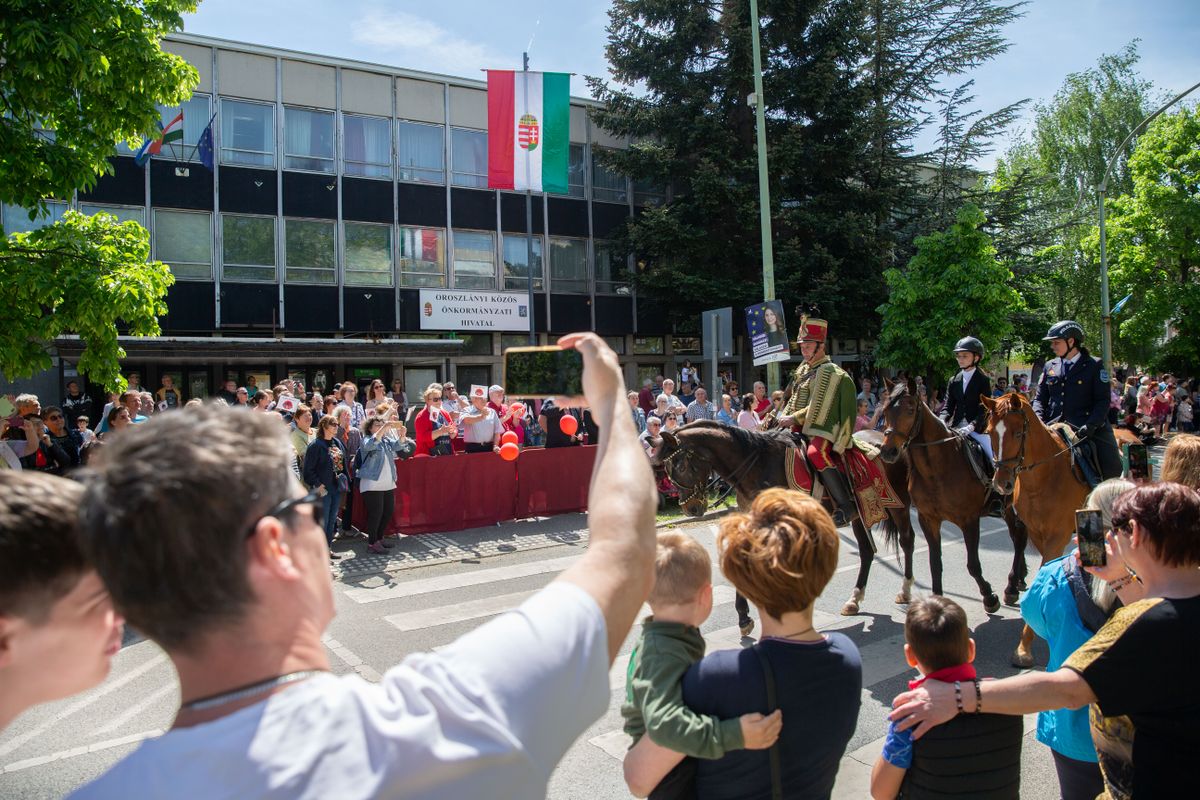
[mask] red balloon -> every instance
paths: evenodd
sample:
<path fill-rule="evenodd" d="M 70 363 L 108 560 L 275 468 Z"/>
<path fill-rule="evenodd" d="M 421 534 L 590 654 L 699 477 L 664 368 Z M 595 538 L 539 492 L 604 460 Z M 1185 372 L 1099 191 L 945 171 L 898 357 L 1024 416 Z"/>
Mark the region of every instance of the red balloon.
<path fill-rule="evenodd" d="M 562 432 L 569 436 L 575 435 L 578 429 L 578 421 L 575 417 L 565 413 L 560 419 L 559 425 Z"/>
<path fill-rule="evenodd" d="M 518 437 L 516 433 L 512 431 L 507 431 L 502 434 L 501 440 L 502 445 L 510 443 L 514 445 L 518 443 Z"/>
<path fill-rule="evenodd" d="M 525 406 L 521 403 L 512 403 L 511 410 L 514 415 L 518 417 L 524 417 L 525 411 Z"/>
<path fill-rule="evenodd" d="M 518 445 L 512 442 L 504 443 L 500 448 L 500 454 L 501 458 L 507 461 L 514 461 L 519 456 L 520 452 Z"/>

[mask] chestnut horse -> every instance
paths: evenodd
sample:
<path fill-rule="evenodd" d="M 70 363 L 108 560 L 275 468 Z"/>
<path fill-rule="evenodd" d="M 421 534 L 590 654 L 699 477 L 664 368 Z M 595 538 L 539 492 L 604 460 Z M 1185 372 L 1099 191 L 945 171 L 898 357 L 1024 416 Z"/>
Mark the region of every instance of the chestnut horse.
<path fill-rule="evenodd" d="M 709 505 L 709 477 L 714 472 L 735 489 L 739 509 L 746 510 L 760 491 L 767 488 L 788 486 L 785 455 L 788 448 L 795 447 L 791 434 L 781 430 L 765 432 L 749 431 L 708 420 L 700 420 L 685 425 L 673 432 L 662 431 L 662 444 L 654 455 L 655 462 L 663 465 L 672 481 L 680 490 L 680 504 L 685 513 L 694 517 L 703 516 Z M 888 508 L 888 519 L 884 522 L 885 542 L 894 547 L 898 541 L 912 560 L 913 534 L 909 513 L 907 468 L 904 464 L 885 465 L 886 475 L 904 508 Z M 841 610 L 842 615 L 857 614 L 863 599 L 875 548 L 874 541 L 859 519 L 851 523 L 861 559 L 855 589 Z M 753 625 L 745 598 L 738 595 L 735 601 L 743 634 L 748 634 Z"/>
<path fill-rule="evenodd" d="M 996 399 L 981 398 L 988 412 L 988 429 L 995 456 L 994 488 L 1002 494 L 1012 496 L 1014 509 L 1025 525 L 1028 535 L 1045 562 L 1060 557 L 1070 541 L 1075 527 L 1075 510 L 1082 508 L 1089 492 L 1089 486 L 1075 475 L 1068 446 L 1038 418 L 1028 400 L 1022 394 L 1010 392 Z M 1033 665 L 1031 646 L 1035 634 L 1026 624 L 1012 662 L 1015 666 L 1028 667 Z M 1023 561 L 1023 547 L 1016 553 Z"/>
<path fill-rule="evenodd" d="M 962 531 L 967 552 L 967 570 L 978 586 L 985 610 L 990 614 L 998 610 L 1000 601 L 983 575 L 979 554 L 980 522 L 991 495 L 990 489 L 976 477 L 964 437 L 954 432 L 916 396 L 915 387 L 902 383 L 889 384 L 884 413 L 886 426 L 881 456 L 887 463 L 906 457 L 909 465 L 909 490 L 922 531 L 930 543 L 929 556 L 933 594 L 942 594 L 941 525 L 949 521 Z M 1017 604 L 1026 573 L 1023 553 L 1027 535 L 1009 503 L 1005 510 L 1005 518 L 1014 547 L 1014 558 L 1004 595 L 1005 603 Z M 911 580 L 911 567 L 906 563 L 906 590 Z"/>

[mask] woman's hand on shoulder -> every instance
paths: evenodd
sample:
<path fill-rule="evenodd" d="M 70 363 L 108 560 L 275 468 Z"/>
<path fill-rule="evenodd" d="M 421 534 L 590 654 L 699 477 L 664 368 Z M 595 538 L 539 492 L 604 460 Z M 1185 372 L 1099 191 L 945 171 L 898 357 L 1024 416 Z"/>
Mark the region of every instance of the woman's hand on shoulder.
<path fill-rule="evenodd" d="M 767 749 L 776 743 L 781 732 L 782 724 L 782 711 L 777 709 L 769 715 L 754 713 L 745 714 L 740 717 L 740 725 L 746 749 L 755 750 Z"/>

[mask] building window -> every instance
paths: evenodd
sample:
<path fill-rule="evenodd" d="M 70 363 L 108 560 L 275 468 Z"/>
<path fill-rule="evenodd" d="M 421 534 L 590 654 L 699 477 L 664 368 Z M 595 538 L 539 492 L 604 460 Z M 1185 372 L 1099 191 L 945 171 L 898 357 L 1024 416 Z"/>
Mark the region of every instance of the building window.
<path fill-rule="evenodd" d="M 284 167 L 290 169 L 331 173 L 335 171 L 334 162 L 335 145 L 334 138 L 334 116 L 332 112 L 286 107 L 285 114 L 284 149 L 285 156 Z"/>
<path fill-rule="evenodd" d="M 156 209 L 153 214 L 154 230 L 154 257 L 168 265 L 175 278 L 185 280 L 212 280 L 212 244 L 211 215 L 206 212 L 187 212 Z"/>
<path fill-rule="evenodd" d="M 298 283 L 331 285 L 336 283 L 336 245 L 335 222 L 329 221 L 285 219 L 285 251 L 286 265 L 285 280 L 289 283 Z"/>
<path fill-rule="evenodd" d="M 182 130 L 184 135 L 181 141 L 166 144 L 157 157 L 181 161 L 199 161 L 197 146 L 201 135 L 211 120 L 211 98 L 207 95 L 194 95 L 178 106 L 168 107 L 159 106 L 161 121 L 164 127 L 182 112 L 183 116 Z"/>
<path fill-rule="evenodd" d="M 352 115 L 343 115 L 343 166 L 345 175 L 391 179 L 391 169 L 390 120 L 382 118 Z"/>
<path fill-rule="evenodd" d="M 650 206 L 661 205 L 666 202 L 667 193 L 665 185 L 646 179 L 640 179 L 633 182 L 634 202 L 636 206 Z"/>
<path fill-rule="evenodd" d="M 274 167 L 274 106 L 237 100 L 221 99 L 221 163 L 269 167 Z"/>
<path fill-rule="evenodd" d="M 453 234 L 454 286 L 459 289 L 494 289 L 496 284 L 495 246 L 492 233 L 454 230 Z"/>
<path fill-rule="evenodd" d="M 345 222 L 343 230 L 344 235 L 345 284 L 355 286 L 376 286 L 389 287 L 393 285 L 392 250 L 391 242 L 392 230 L 391 225 L 381 225 Z"/>
<path fill-rule="evenodd" d="M 573 239 L 551 238 L 549 246 L 552 288 L 556 292 L 586 293 L 588 289 L 587 260 L 587 252 L 586 241 L 581 239 Z"/>
<path fill-rule="evenodd" d="M 665 351 L 664 337 L 658 336 L 649 336 L 645 337 L 634 337 L 633 349 L 634 355 L 662 355 Z"/>
<path fill-rule="evenodd" d="M 488 146 L 486 133 L 481 131 L 458 129 L 452 129 L 452 162 L 453 184 L 459 186 L 486 188 L 488 167 L 487 150 Z"/>
<path fill-rule="evenodd" d="M 609 242 L 595 241 L 595 268 L 596 292 L 600 294 L 611 294 L 628 295 L 632 292 L 627 278 L 628 272 L 625 259 L 617 255 L 614 246 Z"/>
<path fill-rule="evenodd" d="M 275 217 L 257 217 L 222 214 L 222 276 L 224 280 L 239 281 L 259 281 L 272 282 L 276 280 Z"/>
<path fill-rule="evenodd" d="M 144 208 L 131 206 L 115 206 L 92 204 L 81 204 L 80 212 L 88 216 L 92 216 L 98 213 L 107 213 L 117 218 L 119 222 L 134 221 L 145 227 L 146 223 Z"/>
<path fill-rule="evenodd" d="M 527 333 L 513 334 L 502 333 L 500 336 L 500 344 L 502 353 L 506 350 L 513 347 L 522 347 L 529 346 L 529 334 Z M 537 340 L 541 340 L 540 334 Z"/>
<path fill-rule="evenodd" d="M 624 336 L 604 336 L 603 338 L 606 344 L 618 355 L 625 355 L 625 344 L 626 340 Z"/>
<path fill-rule="evenodd" d="M 446 287 L 445 270 L 446 259 L 445 246 L 445 231 L 441 229 L 406 227 L 401 227 L 399 244 L 400 258 L 401 286 L 413 288 L 442 288 Z"/>
<path fill-rule="evenodd" d="M 400 180 L 433 183 L 444 183 L 444 147 L 442 126 L 401 121 L 398 124 L 398 167 Z"/>
<path fill-rule="evenodd" d="M 464 355 L 489 356 L 493 354 L 492 350 L 493 338 L 491 333 L 481 333 L 479 334 L 459 334 L 458 336 L 463 342 L 461 353 Z M 461 367 L 459 367 L 459 373 L 461 377 Z M 464 394 L 468 387 L 464 386 Z M 483 381 L 483 385 L 489 385 L 489 384 Z"/>
<path fill-rule="evenodd" d="M 600 163 L 600 156 L 603 151 L 598 148 L 594 148 L 592 154 L 592 171 L 593 199 L 600 200 L 627 203 L 627 181 L 624 175 Z"/>
<path fill-rule="evenodd" d="M 568 174 L 568 192 L 570 196 L 585 198 L 585 146 L 581 144 L 569 144 Z"/>
<path fill-rule="evenodd" d="M 529 273 L 527 237 L 522 235 L 510 235 L 506 234 L 502 237 L 503 245 L 504 277 L 504 286 L 505 290 L 527 291 Z M 544 290 L 544 281 L 542 239 L 539 235 L 533 238 L 533 274 L 535 291 Z"/>
<path fill-rule="evenodd" d="M 47 213 L 31 220 L 27 209 L 14 205 L 4 204 L 0 218 L 5 234 L 36 231 L 53 224 L 60 220 L 69 208 L 68 203 L 56 201 L 49 201 L 45 204 L 49 207 Z"/>

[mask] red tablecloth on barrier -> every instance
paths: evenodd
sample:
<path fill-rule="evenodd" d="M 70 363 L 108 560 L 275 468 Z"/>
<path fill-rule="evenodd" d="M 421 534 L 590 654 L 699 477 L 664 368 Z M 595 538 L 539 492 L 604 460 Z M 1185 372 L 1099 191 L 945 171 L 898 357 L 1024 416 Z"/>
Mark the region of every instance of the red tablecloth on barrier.
<path fill-rule="evenodd" d="M 456 531 L 520 518 L 585 510 L 596 447 L 588 446 L 550 449 L 532 448 L 524 450 L 516 461 L 510 463 L 491 453 L 430 458 L 417 457 L 397 462 L 397 483 L 394 514 L 387 531 L 408 534 Z M 357 527 L 365 529 L 365 513 L 360 496 L 356 494 L 353 518 Z"/>

